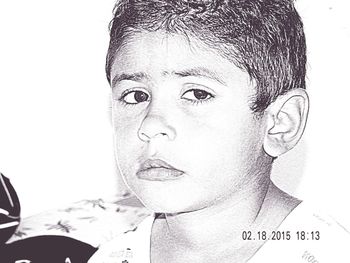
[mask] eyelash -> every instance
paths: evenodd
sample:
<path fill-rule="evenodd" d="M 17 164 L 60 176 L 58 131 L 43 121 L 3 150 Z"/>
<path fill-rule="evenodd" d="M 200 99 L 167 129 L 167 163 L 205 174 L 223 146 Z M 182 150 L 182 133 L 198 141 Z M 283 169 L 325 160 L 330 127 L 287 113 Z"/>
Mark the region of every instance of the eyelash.
<path fill-rule="evenodd" d="M 182 93 L 181 98 L 182 99 L 191 104 L 197 106 L 197 105 L 206 103 L 210 101 L 216 96 L 211 93 L 203 89 L 199 89 L 193 88 L 195 89 L 189 89 Z M 128 89 L 123 92 L 122 93 L 118 99 L 125 107 L 128 106 L 134 106 L 141 103 L 129 103 L 125 101 L 126 95 L 127 97 L 130 93 L 140 91 L 145 93 L 150 97 L 152 96 L 146 92 L 141 90 L 138 88 L 130 88 L 132 89 Z M 200 91 L 204 92 L 208 94 L 209 98 L 203 99 L 194 99 L 184 98 L 183 96 L 187 93 L 191 92 L 195 92 L 196 91 Z"/>
<path fill-rule="evenodd" d="M 194 101 L 190 101 L 190 103 L 196 106 L 200 104 L 202 104 L 206 103 L 210 100 L 212 99 L 207 99 L 209 100 L 204 100 Z"/>
<path fill-rule="evenodd" d="M 215 95 L 214 95 L 210 92 L 203 89 L 199 89 L 193 88 L 195 89 L 190 89 L 184 92 L 181 97 L 182 98 L 187 102 L 188 102 L 196 106 L 200 104 L 208 103 L 210 101 L 215 98 Z M 184 95 L 189 92 L 194 92 L 197 91 L 202 91 L 208 94 L 209 96 L 209 98 L 205 99 L 191 99 L 183 98 Z"/>
<path fill-rule="evenodd" d="M 139 88 L 131 88 L 129 89 L 128 89 L 122 92 L 122 93 L 118 99 L 118 101 L 120 101 L 123 105 L 123 106 L 127 107 L 128 106 L 134 106 L 140 103 L 128 103 L 125 101 L 125 97 L 131 93 L 133 92 L 140 91 L 146 93 L 150 98 L 151 96 L 151 95 Z"/>

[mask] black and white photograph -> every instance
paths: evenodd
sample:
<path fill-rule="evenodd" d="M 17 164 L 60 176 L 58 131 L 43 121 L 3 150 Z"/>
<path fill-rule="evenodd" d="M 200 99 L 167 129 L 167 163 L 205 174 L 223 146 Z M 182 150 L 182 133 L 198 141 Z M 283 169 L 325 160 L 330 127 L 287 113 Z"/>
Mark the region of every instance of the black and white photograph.
<path fill-rule="evenodd" d="M 350 142 L 348 63 L 350 59 L 350 21 L 348 17 L 349 3 L 339 0 L 125 0 L 86 1 L 19 0 L 0 4 L 0 263 L 177 263 L 250 262 L 325 263 L 350 261 L 350 175 L 348 170 Z"/>

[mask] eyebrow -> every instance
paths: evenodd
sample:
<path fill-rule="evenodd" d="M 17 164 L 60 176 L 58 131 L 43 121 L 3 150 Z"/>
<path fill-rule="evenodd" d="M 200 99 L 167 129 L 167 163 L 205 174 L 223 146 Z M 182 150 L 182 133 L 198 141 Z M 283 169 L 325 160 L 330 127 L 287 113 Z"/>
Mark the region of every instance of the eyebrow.
<path fill-rule="evenodd" d="M 188 77 L 192 76 L 197 77 L 203 77 L 211 79 L 216 81 L 223 85 L 226 85 L 225 81 L 220 78 L 217 73 L 208 69 L 209 68 L 201 67 L 194 67 L 196 68 L 192 68 L 178 71 L 163 71 L 162 76 L 172 75 L 173 76 L 184 77 Z M 118 74 L 112 79 L 111 84 L 112 87 L 115 87 L 116 84 L 124 80 L 129 80 L 136 81 L 149 80 L 150 76 L 147 74 L 143 72 L 137 72 L 135 73 L 129 74 L 123 73 L 118 75 Z"/>
<path fill-rule="evenodd" d="M 172 71 L 169 75 L 173 75 L 181 77 L 187 77 L 191 76 L 198 77 L 203 77 L 211 79 L 216 81 L 224 85 L 226 85 L 225 81 L 221 78 L 220 78 L 216 72 L 212 71 L 207 68 L 203 67 L 194 67 L 196 68 L 192 68 L 179 71 Z M 164 72 L 163 76 L 169 74 L 168 72 Z"/>
<path fill-rule="evenodd" d="M 141 72 L 137 72 L 137 73 L 128 74 L 124 73 L 117 75 L 113 78 L 111 82 L 111 86 L 113 87 L 119 82 L 125 80 L 140 81 L 146 79 L 146 80 L 150 79 L 149 75 L 148 75 L 145 73 Z"/>

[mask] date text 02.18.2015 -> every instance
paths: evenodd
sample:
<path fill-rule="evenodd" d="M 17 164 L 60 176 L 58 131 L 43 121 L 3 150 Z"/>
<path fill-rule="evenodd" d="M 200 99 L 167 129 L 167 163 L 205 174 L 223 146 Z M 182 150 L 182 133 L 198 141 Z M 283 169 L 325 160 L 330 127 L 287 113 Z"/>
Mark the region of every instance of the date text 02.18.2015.
<path fill-rule="evenodd" d="M 259 231 L 255 232 L 249 231 L 243 231 L 242 234 L 242 239 L 245 240 L 259 241 L 260 240 L 302 240 L 300 241 L 307 240 L 320 240 L 320 231 L 307 231 L 301 230 L 303 231 L 274 231 L 270 232 L 266 231 Z"/>

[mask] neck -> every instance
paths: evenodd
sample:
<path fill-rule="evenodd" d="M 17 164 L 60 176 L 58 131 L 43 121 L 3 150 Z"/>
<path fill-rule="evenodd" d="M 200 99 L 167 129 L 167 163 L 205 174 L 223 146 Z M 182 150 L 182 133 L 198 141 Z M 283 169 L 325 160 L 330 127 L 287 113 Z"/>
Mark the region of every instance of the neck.
<path fill-rule="evenodd" d="M 251 187 L 239 192 L 230 198 L 219 201 L 215 204 L 196 211 L 174 214 L 167 214 L 157 219 L 158 223 L 154 225 L 154 233 L 161 233 L 160 235 L 155 234 L 154 239 L 163 244 L 162 246 L 165 251 L 169 251 L 169 247 L 174 248 L 172 251 L 178 251 L 176 257 L 180 254 L 190 254 L 201 257 L 206 253 L 211 253 L 215 251 L 223 257 L 232 259 L 232 255 L 225 255 L 228 253 L 235 253 L 235 257 L 242 258 L 246 257 L 255 253 L 263 243 L 251 242 L 246 248 L 247 244 L 242 241 L 242 231 L 252 231 L 252 233 L 263 230 L 271 231 L 277 229 L 284 219 L 298 203 L 299 201 L 279 190 L 268 178 L 255 183 Z"/>
<path fill-rule="evenodd" d="M 209 245 L 207 241 L 211 242 L 216 239 L 222 242 L 226 238 L 232 241 L 232 237 L 236 236 L 244 230 L 248 230 L 258 222 L 260 221 L 259 214 L 267 194 L 270 183 L 269 179 L 262 182 L 257 182 L 258 187 L 252 187 L 236 193 L 232 196 L 224 200 L 219 200 L 213 204 L 200 210 L 175 214 L 166 214 L 165 217 L 166 224 L 164 224 L 165 229 L 169 236 L 174 240 L 180 240 L 187 247 L 206 247 Z"/>

